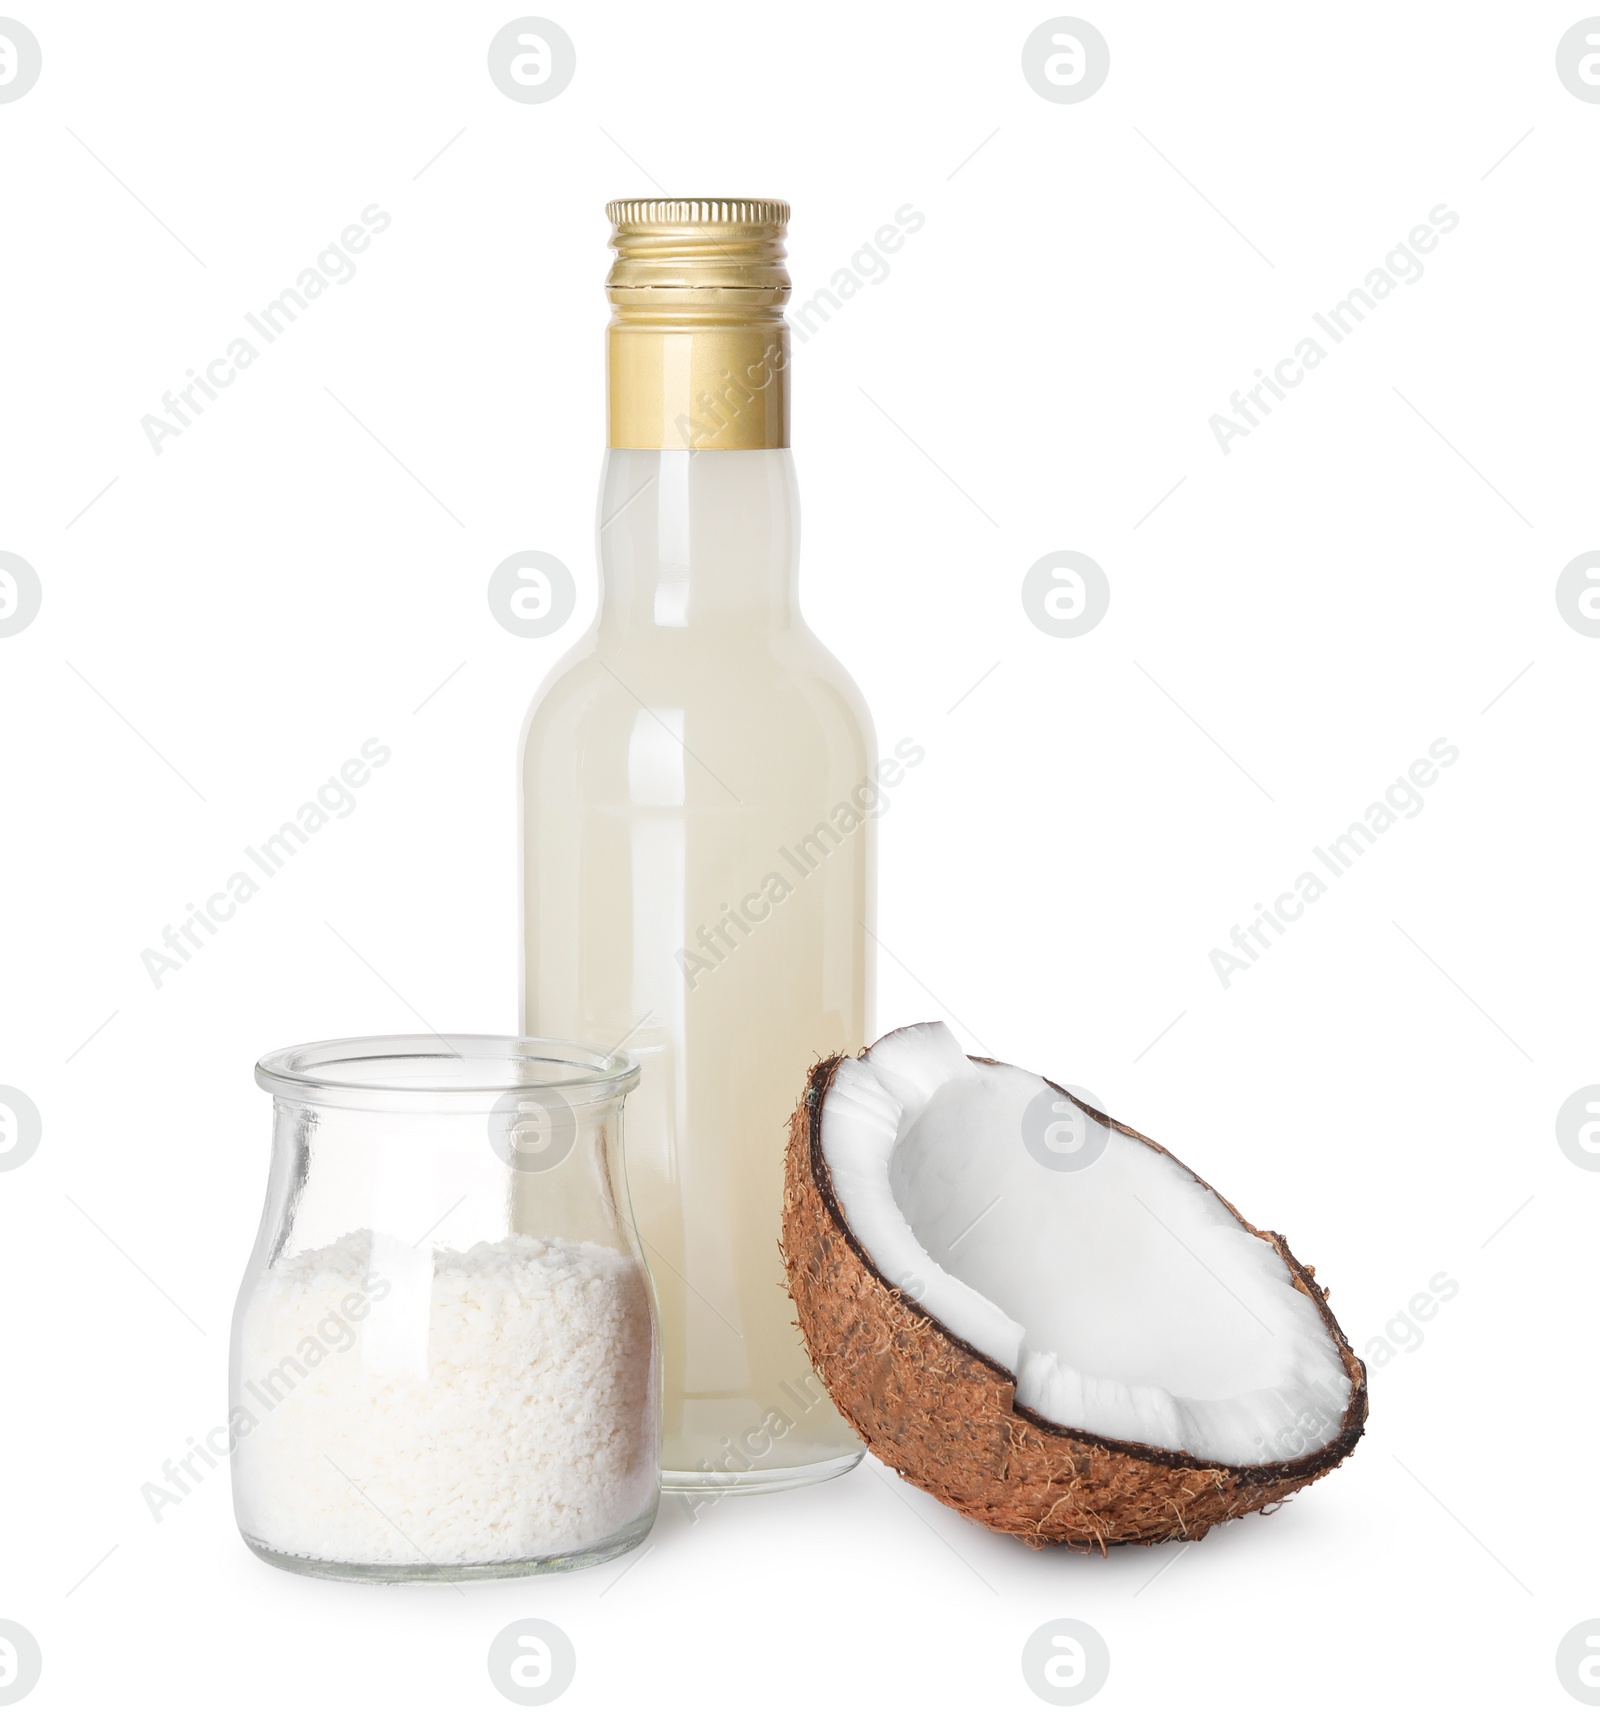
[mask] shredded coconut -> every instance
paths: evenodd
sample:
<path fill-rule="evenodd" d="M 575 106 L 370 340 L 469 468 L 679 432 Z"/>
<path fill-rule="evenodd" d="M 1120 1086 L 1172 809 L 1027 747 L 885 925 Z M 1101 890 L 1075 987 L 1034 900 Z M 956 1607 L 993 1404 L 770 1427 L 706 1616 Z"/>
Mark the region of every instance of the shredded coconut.
<path fill-rule="evenodd" d="M 240 1343 L 242 1429 L 233 1460 L 240 1527 L 269 1548 L 306 1558 L 355 1563 L 453 1565 L 522 1560 L 588 1548 L 646 1514 L 657 1490 L 651 1322 L 647 1288 L 636 1263 L 608 1245 L 513 1236 L 460 1251 L 421 1249 L 364 1230 L 277 1262 L 258 1283 L 242 1320 Z"/>

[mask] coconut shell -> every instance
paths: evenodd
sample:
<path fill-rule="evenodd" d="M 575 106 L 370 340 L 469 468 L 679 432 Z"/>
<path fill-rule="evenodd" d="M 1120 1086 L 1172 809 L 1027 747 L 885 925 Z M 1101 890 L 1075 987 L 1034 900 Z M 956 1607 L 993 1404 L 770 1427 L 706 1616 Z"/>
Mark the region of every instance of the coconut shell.
<path fill-rule="evenodd" d="M 789 1288 L 813 1365 L 839 1410 L 874 1455 L 909 1481 L 968 1518 L 1039 1548 L 1050 1544 L 1103 1552 L 1111 1545 L 1198 1539 L 1219 1522 L 1270 1508 L 1339 1465 L 1362 1435 L 1367 1410 L 1366 1375 L 1309 1270 L 1296 1261 L 1282 1236 L 1252 1227 L 1227 1203 L 1240 1224 L 1275 1248 L 1299 1290 L 1313 1300 L 1351 1381 L 1351 1394 L 1336 1436 L 1314 1452 L 1281 1462 L 1236 1466 L 1057 1426 L 1014 1402 L 1015 1377 L 956 1336 L 880 1273 L 845 1221 L 821 1147 L 822 1103 L 843 1055 L 818 1062 L 790 1122 L 782 1239 Z M 1092 1117 L 1169 1155 L 1161 1146 L 1073 1098 Z"/>

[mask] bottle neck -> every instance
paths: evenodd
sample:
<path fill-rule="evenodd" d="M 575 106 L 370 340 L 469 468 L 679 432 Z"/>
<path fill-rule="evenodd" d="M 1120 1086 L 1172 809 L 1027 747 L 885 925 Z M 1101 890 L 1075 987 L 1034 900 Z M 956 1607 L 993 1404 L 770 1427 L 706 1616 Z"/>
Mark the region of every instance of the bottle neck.
<path fill-rule="evenodd" d="M 640 631 L 781 630 L 797 626 L 798 501 L 792 459 L 787 448 L 688 451 L 611 448 L 607 453 L 599 505 L 600 646 Z"/>

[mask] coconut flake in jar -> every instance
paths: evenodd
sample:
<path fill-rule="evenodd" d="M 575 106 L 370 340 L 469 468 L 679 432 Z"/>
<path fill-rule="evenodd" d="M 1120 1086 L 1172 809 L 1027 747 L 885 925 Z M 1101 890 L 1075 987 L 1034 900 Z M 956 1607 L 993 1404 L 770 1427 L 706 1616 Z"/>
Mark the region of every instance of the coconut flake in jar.
<path fill-rule="evenodd" d="M 273 1264 L 254 1288 L 240 1330 L 241 1406 L 233 1474 L 240 1525 L 254 1541 L 290 1556 L 342 1563 L 452 1566 L 525 1560 L 593 1547 L 652 1511 L 657 1484 L 652 1384 L 655 1367 L 648 1289 L 636 1261 L 605 1244 L 513 1235 L 461 1251 L 421 1249 L 363 1230 Z"/>

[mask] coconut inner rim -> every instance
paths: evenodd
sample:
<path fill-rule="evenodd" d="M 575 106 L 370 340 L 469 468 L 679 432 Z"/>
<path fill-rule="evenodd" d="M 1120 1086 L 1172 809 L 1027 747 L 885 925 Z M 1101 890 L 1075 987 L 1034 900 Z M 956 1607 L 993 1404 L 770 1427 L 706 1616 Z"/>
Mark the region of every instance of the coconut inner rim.
<path fill-rule="evenodd" d="M 1325 1445 L 1338 1431 L 1353 1387 L 1315 1304 L 1294 1283 L 1282 1259 L 1177 1162 L 1123 1131 L 1099 1132 L 1099 1154 L 1069 1170 L 1028 1152 L 1039 1140 L 1038 1111 L 1061 1101 L 1044 1079 L 1015 1067 L 970 1062 L 942 1023 L 898 1030 L 837 1067 L 822 1109 L 821 1148 L 850 1229 L 880 1272 L 967 1344 L 1016 1377 L 1016 1402 L 1058 1425 L 1235 1466 L 1289 1461 Z"/>

